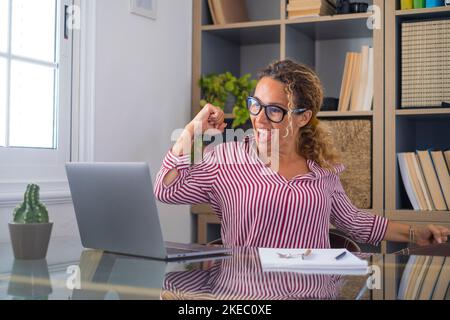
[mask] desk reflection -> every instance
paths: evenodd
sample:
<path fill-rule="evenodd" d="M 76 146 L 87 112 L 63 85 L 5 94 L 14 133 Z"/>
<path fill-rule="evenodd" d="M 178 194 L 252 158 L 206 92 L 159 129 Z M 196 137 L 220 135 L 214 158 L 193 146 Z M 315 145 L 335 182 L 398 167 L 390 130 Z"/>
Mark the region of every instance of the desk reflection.
<path fill-rule="evenodd" d="M 335 275 L 304 274 L 292 272 L 262 272 L 257 248 L 235 248 L 232 255 L 213 258 L 208 260 L 168 262 L 105 253 L 98 251 L 83 251 L 80 260 L 80 287 L 73 290 L 71 298 L 75 300 L 130 299 L 209 299 L 226 300 L 233 299 L 242 300 L 269 299 L 273 300 L 282 299 L 288 300 L 305 299 L 334 299 L 347 298 L 354 299 L 365 284 L 366 276 L 349 277 L 356 281 L 354 294 L 342 296 L 344 283 L 347 290 L 349 281 L 345 276 Z"/>
<path fill-rule="evenodd" d="M 71 299 L 76 300 L 106 300 L 110 299 L 133 300 L 150 299 L 159 300 L 162 286 L 166 270 L 167 263 L 163 261 L 154 260 L 104 253 L 101 251 L 87 250 L 82 253 L 79 264 L 80 270 L 80 288 L 73 290 Z"/>
<path fill-rule="evenodd" d="M 340 294 L 345 282 L 345 277 L 336 275 L 303 274 L 294 272 L 263 272 L 261 266 L 257 249 L 249 248 L 239 248 L 234 250 L 233 255 L 228 259 L 221 260 L 209 265 L 204 263 L 203 268 L 182 272 L 171 272 L 166 275 L 161 299 L 208 299 L 227 300 L 231 299 L 242 300 L 259 300 L 263 299 L 278 300 L 327 299 L 336 299 L 341 298 Z M 357 292 L 362 289 L 366 277 L 359 277 Z"/>
<path fill-rule="evenodd" d="M 10 280 L 9 279 L 7 294 L 15 300 L 47 300 L 52 292 L 52 288 L 47 261 L 45 260 L 14 260 Z"/>

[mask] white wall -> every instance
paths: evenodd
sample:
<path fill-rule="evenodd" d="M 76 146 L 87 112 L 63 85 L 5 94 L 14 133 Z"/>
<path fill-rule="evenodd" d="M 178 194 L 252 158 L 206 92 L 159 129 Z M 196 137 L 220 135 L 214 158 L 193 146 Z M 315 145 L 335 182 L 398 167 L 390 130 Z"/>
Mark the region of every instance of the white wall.
<path fill-rule="evenodd" d="M 171 146 L 170 135 L 175 128 L 183 128 L 190 118 L 191 80 L 192 0 L 158 0 L 157 19 L 152 20 L 129 13 L 129 0 L 96 0 L 96 10 L 95 113 L 95 136 L 94 157 L 95 161 L 144 161 L 149 163 L 154 178 L 164 156 Z M 185 242 L 193 240 L 191 232 L 192 220 L 187 206 L 170 206 L 159 204 L 160 214 L 166 240 Z M 78 235 L 73 207 L 68 204 L 48 205 L 51 218 L 55 223 L 52 236 Z M 11 219 L 13 206 L 0 208 L 0 242 L 10 241 L 7 224 Z"/>
<path fill-rule="evenodd" d="M 94 157 L 96 161 L 144 161 L 149 162 L 153 177 L 159 169 L 164 155 L 169 150 L 171 143 L 170 139 L 172 131 L 177 128 L 183 128 L 190 118 L 191 90 L 192 0 L 160 0 L 157 4 L 157 20 L 152 20 L 131 14 L 128 12 L 129 0 L 97 0 L 97 28 L 95 100 L 95 148 Z M 168 240 L 187 242 L 191 241 L 191 219 L 188 206 L 168 206 L 160 204 L 160 213 L 164 231 Z"/>

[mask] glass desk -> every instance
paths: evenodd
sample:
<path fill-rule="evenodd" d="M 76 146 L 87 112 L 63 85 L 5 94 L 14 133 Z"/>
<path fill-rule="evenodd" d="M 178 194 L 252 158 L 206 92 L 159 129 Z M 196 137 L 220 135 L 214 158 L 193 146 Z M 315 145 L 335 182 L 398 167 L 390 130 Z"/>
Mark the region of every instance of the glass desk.
<path fill-rule="evenodd" d="M 61 239 L 52 239 L 46 261 L 21 261 L 13 259 L 10 244 L 0 244 L 0 299 L 88 299 L 151 299 L 155 300 L 168 299 L 235 299 L 239 300 L 284 299 L 355 299 L 368 300 L 391 299 L 449 299 L 450 258 L 431 256 L 374 255 L 362 254 L 361 257 L 369 261 L 370 273 L 363 275 L 339 275 L 305 274 L 294 272 L 262 272 L 257 249 L 237 248 L 230 256 L 198 261 L 167 262 L 112 254 L 94 250 L 83 250 L 78 239 Z"/>

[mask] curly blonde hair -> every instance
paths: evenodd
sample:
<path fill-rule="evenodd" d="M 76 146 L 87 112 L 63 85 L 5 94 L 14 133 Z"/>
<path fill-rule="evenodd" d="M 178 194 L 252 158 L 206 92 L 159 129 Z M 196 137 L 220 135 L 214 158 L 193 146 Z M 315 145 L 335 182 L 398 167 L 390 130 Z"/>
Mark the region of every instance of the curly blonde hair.
<path fill-rule="evenodd" d="M 295 133 L 297 137 L 297 153 L 302 156 L 308 159 L 313 160 L 323 168 L 333 172 L 336 170 L 335 166 L 340 164 L 340 156 L 334 145 L 331 133 L 316 117 L 323 103 L 323 88 L 320 80 L 316 73 L 308 67 L 288 59 L 280 61 L 276 61 L 272 63 L 259 73 L 259 79 L 269 77 L 285 84 L 285 89 L 288 99 L 288 108 L 292 110 L 299 107 L 308 109 L 312 111 L 312 117 L 308 124 Z M 292 131 L 292 114 L 289 112 L 289 127 Z"/>

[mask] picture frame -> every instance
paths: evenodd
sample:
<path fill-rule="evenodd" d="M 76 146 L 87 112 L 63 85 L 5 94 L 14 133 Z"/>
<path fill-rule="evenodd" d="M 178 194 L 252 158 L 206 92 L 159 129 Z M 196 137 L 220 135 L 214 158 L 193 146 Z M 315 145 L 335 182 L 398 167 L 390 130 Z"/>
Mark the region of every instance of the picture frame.
<path fill-rule="evenodd" d="M 134 14 L 155 20 L 157 16 L 157 0 L 130 0 L 130 12 Z"/>

